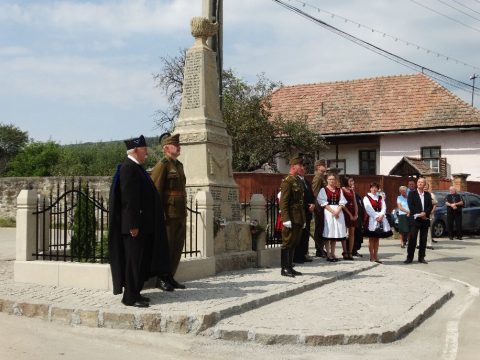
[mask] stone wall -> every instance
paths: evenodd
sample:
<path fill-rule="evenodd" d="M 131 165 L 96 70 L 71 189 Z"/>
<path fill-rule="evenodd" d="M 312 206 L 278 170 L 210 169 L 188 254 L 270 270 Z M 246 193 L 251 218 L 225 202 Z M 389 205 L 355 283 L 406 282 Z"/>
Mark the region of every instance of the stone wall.
<path fill-rule="evenodd" d="M 15 218 L 16 206 L 16 198 L 22 189 L 32 189 L 36 190 L 41 194 L 47 197 L 52 193 L 55 199 L 57 192 L 57 187 L 60 186 L 60 195 L 64 192 L 65 181 L 69 190 L 72 185 L 72 178 L 56 177 L 5 177 L 0 179 L 0 218 Z M 82 183 L 88 182 L 91 189 L 98 191 L 100 196 L 108 199 L 109 188 L 111 183 L 111 177 L 91 177 L 73 178 L 74 186 L 77 187 L 81 178 Z"/>

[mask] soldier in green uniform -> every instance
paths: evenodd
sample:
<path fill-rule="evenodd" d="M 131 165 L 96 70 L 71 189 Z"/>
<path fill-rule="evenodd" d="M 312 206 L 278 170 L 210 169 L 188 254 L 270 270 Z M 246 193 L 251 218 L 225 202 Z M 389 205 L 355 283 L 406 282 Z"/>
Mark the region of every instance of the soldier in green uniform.
<path fill-rule="evenodd" d="M 303 274 L 293 269 L 293 259 L 295 248 L 302 236 L 302 231 L 305 226 L 306 218 L 303 202 L 304 196 L 304 186 L 301 181 L 297 176 L 303 168 L 303 158 L 297 155 L 290 159 L 290 168 L 289 175 L 282 181 L 280 203 L 281 218 L 283 223 L 282 236 L 281 259 L 281 276 L 296 277 L 294 276 Z"/>
<path fill-rule="evenodd" d="M 314 237 L 316 252 L 316 257 L 326 257 L 325 245 L 325 241 L 322 236 L 324 224 L 324 209 L 315 200 L 315 226 Z M 327 182 L 325 178 L 325 174 L 327 169 L 325 160 L 317 160 L 315 163 L 315 175 L 312 181 L 312 188 L 314 195 L 315 199 L 316 199 L 321 188 L 327 186 Z"/>
<path fill-rule="evenodd" d="M 182 163 L 176 159 L 180 154 L 179 134 L 173 135 L 166 133 L 160 137 L 160 143 L 163 149 L 164 154 L 164 158 L 157 163 L 153 169 L 151 174 L 152 180 L 159 194 L 165 213 L 165 220 L 170 254 L 171 270 L 172 277 L 168 280 L 175 289 L 185 289 L 184 285 L 177 282 L 173 277 L 177 270 L 180 261 L 186 234 L 186 179 Z"/>

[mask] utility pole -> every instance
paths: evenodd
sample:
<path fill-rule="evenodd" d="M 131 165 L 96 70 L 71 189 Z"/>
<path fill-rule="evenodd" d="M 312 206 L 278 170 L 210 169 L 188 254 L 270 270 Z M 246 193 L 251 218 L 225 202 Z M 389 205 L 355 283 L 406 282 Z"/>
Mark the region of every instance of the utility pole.
<path fill-rule="evenodd" d="M 223 90 L 222 81 L 223 59 L 223 0 L 203 0 L 203 16 L 207 18 L 211 21 L 218 23 L 219 25 L 217 34 L 210 39 L 209 38 L 208 44 L 216 54 L 216 58 L 218 75 L 218 85 L 220 100 L 220 108 L 223 109 Z"/>
<path fill-rule="evenodd" d="M 470 81 L 471 79 L 473 83 L 472 90 L 472 99 L 471 104 L 473 108 L 474 105 L 474 100 L 475 84 L 475 79 L 479 77 L 478 76 L 477 74 L 473 74 L 470 78 Z"/>

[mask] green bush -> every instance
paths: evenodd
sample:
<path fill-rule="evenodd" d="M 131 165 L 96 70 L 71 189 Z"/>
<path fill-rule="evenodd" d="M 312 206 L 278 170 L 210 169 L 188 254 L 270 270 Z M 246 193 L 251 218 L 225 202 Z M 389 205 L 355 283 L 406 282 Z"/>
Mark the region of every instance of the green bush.
<path fill-rule="evenodd" d="M 16 219 L 12 218 L 0 218 L 0 227 L 15 227 L 16 225 Z"/>
<path fill-rule="evenodd" d="M 95 262 L 94 256 L 94 249 L 96 249 L 96 230 L 95 207 L 94 203 L 89 199 L 87 195 L 82 192 L 78 195 L 76 208 L 75 208 L 72 226 L 72 233 L 70 245 L 71 251 L 71 255 L 74 261 L 87 262 Z"/>

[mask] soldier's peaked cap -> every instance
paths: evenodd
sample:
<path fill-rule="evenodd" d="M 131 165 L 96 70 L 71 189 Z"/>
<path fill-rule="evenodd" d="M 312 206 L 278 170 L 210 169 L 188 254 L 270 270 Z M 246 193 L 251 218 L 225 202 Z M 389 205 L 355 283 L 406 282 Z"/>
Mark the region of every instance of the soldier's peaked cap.
<path fill-rule="evenodd" d="M 290 165 L 303 164 L 304 160 L 303 158 L 303 154 L 297 154 L 290 158 L 289 163 Z"/>
<path fill-rule="evenodd" d="M 159 141 L 162 146 L 169 145 L 179 145 L 179 134 L 171 135 L 169 132 L 162 134 L 159 139 Z"/>
<path fill-rule="evenodd" d="M 141 135 L 137 138 L 129 139 L 124 141 L 128 151 L 129 150 L 139 147 L 145 147 L 147 146 L 145 138 L 143 135 Z"/>

